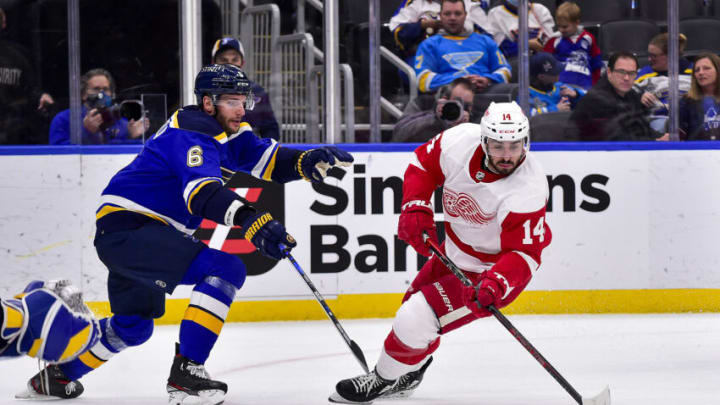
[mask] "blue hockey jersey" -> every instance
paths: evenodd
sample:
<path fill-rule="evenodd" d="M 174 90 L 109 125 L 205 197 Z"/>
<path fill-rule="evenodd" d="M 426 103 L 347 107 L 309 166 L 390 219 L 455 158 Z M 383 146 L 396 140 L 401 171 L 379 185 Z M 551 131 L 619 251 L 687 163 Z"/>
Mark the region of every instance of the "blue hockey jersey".
<path fill-rule="evenodd" d="M 212 182 L 223 183 L 237 171 L 243 171 L 261 179 L 270 180 L 274 167 L 279 145 L 275 140 L 268 138 L 260 139 L 253 133 L 249 124 L 242 123 L 237 133 L 228 135 L 214 118 L 195 106 L 189 106 L 176 111 L 148 142 L 132 162 L 113 177 L 102 193 L 100 206 L 96 213 L 96 220 L 114 211 L 129 210 L 143 214 L 170 225 L 183 232 L 190 234 L 201 224 L 202 217 L 192 214 L 190 207 L 193 198 L 202 187 Z"/>
<path fill-rule="evenodd" d="M 541 91 L 531 86 L 529 88 L 529 104 L 531 116 L 549 112 L 557 112 L 558 110 L 557 105 L 562 99 L 561 91 L 564 86 L 569 86 L 562 82 L 556 82 L 553 86 L 552 90 L 548 92 Z M 571 105 L 571 109 L 575 107 L 580 98 L 585 95 L 586 91 L 577 87 L 573 87 L 577 94 L 577 96 L 569 99 Z M 518 96 L 518 102 L 520 101 Z"/>
<path fill-rule="evenodd" d="M 477 75 L 487 77 L 497 83 L 508 82 L 511 76 L 511 68 L 493 40 L 488 36 L 475 33 L 465 36 L 454 36 L 437 34 L 427 39 L 420 44 L 416 54 L 414 68 L 417 74 L 420 91 L 424 92 L 433 91 L 443 85 L 450 83 L 456 78 L 471 75 Z"/>
<path fill-rule="evenodd" d="M 544 52 L 553 53 L 557 60 L 565 65 L 564 70 L 560 73 L 559 80 L 567 84 L 586 89 L 590 89 L 595 82 L 600 79 L 601 70 L 604 66 L 602 59 L 602 55 L 595 38 L 592 34 L 585 30 L 579 30 L 579 32 L 569 38 L 559 37 L 553 37 L 544 45 Z"/>

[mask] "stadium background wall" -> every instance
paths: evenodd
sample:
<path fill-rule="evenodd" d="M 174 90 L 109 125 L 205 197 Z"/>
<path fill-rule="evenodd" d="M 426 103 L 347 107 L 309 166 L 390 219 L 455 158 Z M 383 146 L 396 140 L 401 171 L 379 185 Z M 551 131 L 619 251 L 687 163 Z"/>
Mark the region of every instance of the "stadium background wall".
<path fill-rule="evenodd" d="M 542 265 L 527 290 L 506 312 L 511 314 L 600 313 L 629 313 L 707 311 L 720 312 L 720 255 L 716 246 L 720 220 L 720 146 L 716 143 L 692 143 L 661 145 L 653 143 L 613 144 L 539 144 L 532 147 L 545 169 L 552 189 L 547 220 L 553 230 L 554 241 L 544 254 Z M 271 210 L 299 241 L 293 253 L 339 318 L 392 317 L 421 262 L 396 237 L 402 177 L 415 145 L 386 144 L 342 145 L 355 155 L 355 165 L 347 170 L 335 169 L 323 186 L 296 181 L 283 187 L 240 176 L 229 185 L 242 195 Z M 113 173 L 131 161 L 138 146 L 84 147 L 0 147 L 0 229 L 4 230 L 0 250 L 0 263 L 5 280 L 0 289 L 0 296 L 9 296 L 21 290 L 29 279 L 69 278 L 81 286 L 92 308 L 100 314 L 109 313 L 105 285 L 106 273 L 93 248 L 94 216 L 99 194 Z M 211 245 L 244 256 L 251 274 L 231 307 L 228 321 L 254 321 L 322 319 L 326 316 L 288 261 L 274 262 L 247 252 L 252 248 L 232 229 L 206 221 L 196 235 Z M 191 288 L 181 287 L 169 298 L 166 314 L 158 323 L 179 323 L 186 306 Z M 442 220 L 442 211 L 436 208 L 436 220 Z M 294 145 L 305 149 L 312 145 Z"/>

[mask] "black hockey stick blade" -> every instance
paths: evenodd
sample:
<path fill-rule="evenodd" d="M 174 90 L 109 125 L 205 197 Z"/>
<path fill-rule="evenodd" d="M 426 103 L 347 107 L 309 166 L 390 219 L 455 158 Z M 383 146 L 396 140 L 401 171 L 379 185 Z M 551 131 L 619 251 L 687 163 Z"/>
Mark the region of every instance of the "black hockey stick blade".
<path fill-rule="evenodd" d="M 360 364 L 367 375 L 370 372 L 363 352 L 357 343 L 349 337 L 342 326 L 329 307 L 324 299 L 310 279 L 290 253 L 288 248 L 280 243 L 280 247 L 286 257 L 293 265 L 301 277 L 312 291 L 316 299 L 323 309 L 328 317 L 333 323 L 339 333 L 350 349 L 356 359 Z"/>
<path fill-rule="evenodd" d="M 350 348 L 356 358 L 359 362 L 366 374 L 369 374 L 369 369 L 367 365 L 365 357 L 363 352 L 356 342 L 354 340 L 350 340 L 349 345 Z"/>

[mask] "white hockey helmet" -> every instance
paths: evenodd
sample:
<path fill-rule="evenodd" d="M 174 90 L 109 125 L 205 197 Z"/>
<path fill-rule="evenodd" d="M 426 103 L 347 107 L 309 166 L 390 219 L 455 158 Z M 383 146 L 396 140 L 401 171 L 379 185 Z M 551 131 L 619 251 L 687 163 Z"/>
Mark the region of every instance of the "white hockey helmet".
<path fill-rule="evenodd" d="M 486 155 L 490 155 L 487 148 L 488 140 L 492 139 L 499 142 L 511 142 L 522 140 L 525 154 L 529 149 L 530 139 L 529 122 L 519 105 L 514 101 L 510 102 L 498 103 L 492 102 L 487 109 L 481 119 L 481 145 Z"/>

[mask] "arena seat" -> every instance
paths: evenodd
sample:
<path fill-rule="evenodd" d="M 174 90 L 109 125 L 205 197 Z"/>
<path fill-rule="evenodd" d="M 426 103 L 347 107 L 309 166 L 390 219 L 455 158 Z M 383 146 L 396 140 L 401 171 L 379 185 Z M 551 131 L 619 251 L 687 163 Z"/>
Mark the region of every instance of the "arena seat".
<path fill-rule="evenodd" d="M 569 122 L 569 118 L 572 112 L 551 112 L 549 113 L 539 114 L 529 118 L 530 128 L 530 136 L 531 144 L 534 142 L 570 142 L 578 140 L 574 126 Z"/>
<path fill-rule="evenodd" d="M 685 49 L 685 55 L 692 57 L 704 52 L 720 53 L 720 41 L 717 40 L 720 38 L 720 20 L 712 18 L 702 17 L 687 19 L 679 21 L 679 31 L 687 37 L 687 43 Z"/>
<path fill-rule="evenodd" d="M 615 20 L 603 22 L 600 26 L 598 42 L 604 59 L 608 59 L 610 54 L 617 51 L 628 51 L 640 55 L 647 54 L 647 50 L 648 44 L 653 37 L 661 32 L 655 21 L 640 19 L 630 19 L 628 20 Z"/>

